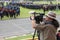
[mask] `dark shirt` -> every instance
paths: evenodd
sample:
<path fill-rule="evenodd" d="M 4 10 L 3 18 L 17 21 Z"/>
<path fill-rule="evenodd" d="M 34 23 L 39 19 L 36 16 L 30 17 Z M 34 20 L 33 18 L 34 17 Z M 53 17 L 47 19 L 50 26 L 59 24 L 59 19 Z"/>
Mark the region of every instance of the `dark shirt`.
<path fill-rule="evenodd" d="M 56 37 L 57 35 L 57 40 L 60 40 L 60 33 L 57 33 Z"/>
<path fill-rule="evenodd" d="M 53 21 L 48 21 L 44 20 L 45 25 L 46 24 L 50 24 L 54 26 L 56 28 L 60 27 L 59 26 L 59 24 L 57 20 L 53 19 Z"/>

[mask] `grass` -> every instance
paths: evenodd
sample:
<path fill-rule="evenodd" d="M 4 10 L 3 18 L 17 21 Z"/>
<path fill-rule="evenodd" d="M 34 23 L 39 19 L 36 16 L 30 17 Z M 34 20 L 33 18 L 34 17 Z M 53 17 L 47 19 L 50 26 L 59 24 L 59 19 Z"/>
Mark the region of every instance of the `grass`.
<path fill-rule="evenodd" d="M 43 13 L 43 10 L 42 9 L 38 10 L 40 9 L 29 9 L 21 7 L 20 6 L 21 14 L 21 15 L 17 17 L 20 18 L 25 18 L 30 17 L 29 11 L 32 11 L 33 10 L 37 12 L 38 13 Z M 56 10 L 54 11 L 53 9 L 54 13 L 55 11 L 58 16 L 60 14 L 60 10 Z M 49 11 L 46 11 L 46 15 L 48 12 Z"/>
<path fill-rule="evenodd" d="M 36 3 L 36 1 L 33 3 L 38 4 L 50 4 L 50 1 L 37 1 Z M 52 1 L 53 4 L 57 4 L 57 2 L 57 1 Z M 58 1 L 58 3 L 60 3 L 60 1 Z"/>
<path fill-rule="evenodd" d="M 15 37 L 17 38 L 5 39 L 8 40 L 23 40 L 24 39 L 25 40 L 29 38 L 32 38 L 32 35 L 30 34 L 26 36 Z"/>
<path fill-rule="evenodd" d="M 21 7 L 20 6 L 21 10 L 21 16 L 19 17 L 23 18 L 28 17 L 30 16 L 29 11 L 32 11 L 33 10 L 37 12 L 42 12 L 42 10 L 30 9 L 25 8 Z"/>
<path fill-rule="evenodd" d="M 33 35 L 32 34 L 28 34 L 24 36 L 20 36 L 13 38 L 9 38 L 4 40 L 23 40 L 32 39 L 33 37 Z M 37 38 L 37 35 L 35 35 L 35 38 Z"/>

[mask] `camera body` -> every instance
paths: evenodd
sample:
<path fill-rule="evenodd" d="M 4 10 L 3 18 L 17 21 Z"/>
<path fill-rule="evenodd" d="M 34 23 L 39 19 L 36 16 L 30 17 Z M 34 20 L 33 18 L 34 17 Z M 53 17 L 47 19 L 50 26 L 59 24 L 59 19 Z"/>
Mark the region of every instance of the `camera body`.
<path fill-rule="evenodd" d="M 45 14 L 44 13 L 36 13 L 34 18 L 35 19 L 37 24 L 38 24 L 43 21 L 43 17 Z M 38 15 L 37 14 L 38 14 Z M 37 15 L 37 16 L 36 15 Z"/>
<path fill-rule="evenodd" d="M 43 21 L 43 15 L 44 17 L 45 13 L 34 13 L 34 19 L 36 22 L 38 24 Z M 32 21 L 31 17 L 30 18 Z"/>

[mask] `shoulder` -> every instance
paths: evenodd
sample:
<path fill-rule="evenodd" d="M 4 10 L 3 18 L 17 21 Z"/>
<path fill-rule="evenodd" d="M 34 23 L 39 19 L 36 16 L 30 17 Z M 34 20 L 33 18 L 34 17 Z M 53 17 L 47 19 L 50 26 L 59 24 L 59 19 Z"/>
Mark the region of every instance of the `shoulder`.
<path fill-rule="evenodd" d="M 47 24 L 44 26 L 54 26 L 51 24 Z"/>
<path fill-rule="evenodd" d="M 58 20 L 54 19 L 53 22 L 53 24 L 56 28 L 59 27 L 59 23 Z"/>

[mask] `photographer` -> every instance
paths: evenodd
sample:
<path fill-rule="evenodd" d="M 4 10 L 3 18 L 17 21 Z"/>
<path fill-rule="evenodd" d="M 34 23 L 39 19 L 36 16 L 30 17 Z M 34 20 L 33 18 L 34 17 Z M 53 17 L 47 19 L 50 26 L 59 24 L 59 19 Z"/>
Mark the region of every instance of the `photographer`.
<path fill-rule="evenodd" d="M 35 21 L 34 16 L 35 15 L 31 16 L 32 21 L 31 19 L 32 25 L 32 27 L 37 30 L 40 30 L 42 32 L 42 36 L 43 36 L 42 40 L 56 40 L 56 33 L 58 26 L 59 28 L 59 24 L 58 21 L 54 18 L 56 18 L 56 13 L 55 13 L 51 11 L 50 10 L 44 19 L 43 17 L 43 21 L 39 24 L 36 24 L 36 19 Z M 33 10 L 31 13 L 35 13 Z M 40 35 L 40 37 L 41 37 L 41 36 Z"/>

